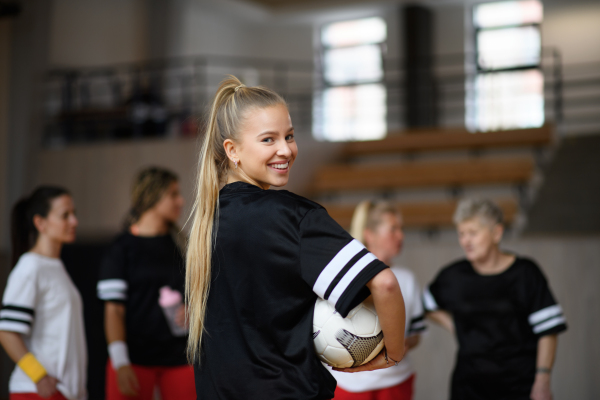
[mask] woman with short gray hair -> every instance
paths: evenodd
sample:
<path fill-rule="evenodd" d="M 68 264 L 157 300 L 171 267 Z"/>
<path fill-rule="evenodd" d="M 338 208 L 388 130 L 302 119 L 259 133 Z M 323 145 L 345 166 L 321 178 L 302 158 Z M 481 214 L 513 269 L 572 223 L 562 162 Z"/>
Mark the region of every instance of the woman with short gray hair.
<path fill-rule="evenodd" d="M 456 335 L 459 345 L 459 349 L 452 379 L 451 400 L 470 400 L 515 399 L 551 400 L 552 396 L 550 386 L 550 374 L 554 361 L 557 343 L 557 334 L 567 329 L 561 307 L 556 303 L 543 273 L 534 261 L 500 250 L 500 244 L 504 230 L 502 210 L 492 201 L 485 199 L 465 199 L 458 204 L 454 217 L 460 243 L 466 258 L 454 262 L 441 270 L 435 279 L 424 291 L 424 303 L 428 317 Z"/>

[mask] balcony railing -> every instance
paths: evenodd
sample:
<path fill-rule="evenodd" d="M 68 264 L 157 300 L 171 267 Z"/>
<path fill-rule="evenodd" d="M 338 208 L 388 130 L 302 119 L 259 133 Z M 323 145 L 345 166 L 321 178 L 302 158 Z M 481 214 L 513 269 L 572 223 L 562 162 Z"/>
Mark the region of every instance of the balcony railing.
<path fill-rule="evenodd" d="M 197 56 L 165 59 L 136 63 L 84 68 L 57 68 L 49 71 L 45 79 L 44 105 L 46 118 L 43 144 L 48 147 L 63 146 L 72 144 L 160 137 L 195 137 L 203 123 L 203 114 L 220 81 L 228 74 L 236 75 L 247 85 L 264 85 L 272 88 L 284 96 L 289 103 L 291 115 L 298 134 L 311 134 L 313 113 L 324 111 L 315 109 L 313 101 L 324 89 L 319 69 L 313 62 L 221 56 Z M 565 126 L 571 131 L 600 128 L 600 116 L 594 111 L 600 103 L 600 65 L 594 64 L 563 67 L 557 49 L 544 49 L 540 68 L 544 77 L 545 119 Z M 435 103 L 438 127 L 465 126 L 465 100 L 469 95 L 476 72 L 465 60 L 473 58 L 462 53 L 437 56 L 431 62 L 437 99 Z M 405 129 L 405 98 L 403 61 L 398 59 L 384 59 L 384 84 L 387 89 L 387 125 L 389 130 Z M 563 76 L 566 69 L 569 73 L 567 77 Z"/>

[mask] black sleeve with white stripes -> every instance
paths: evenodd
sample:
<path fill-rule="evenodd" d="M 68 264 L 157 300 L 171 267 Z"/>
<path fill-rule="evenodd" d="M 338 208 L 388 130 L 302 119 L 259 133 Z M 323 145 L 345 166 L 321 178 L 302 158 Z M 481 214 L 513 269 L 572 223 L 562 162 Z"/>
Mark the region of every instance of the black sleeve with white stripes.
<path fill-rule="evenodd" d="M 331 303 L 344 318 L 352 308 L 369 296 L 370 292 L 365 285 L 376 275 L 387 267 L 373 255 L 358 241 L 354 239 L 327 214 L 326 210 L 321 208 L 309 211 L 300 223 L 300 252 L 302 276 L 305 281 L 313 287 L 313 291 L 320 297 Z"/>
<path fill-rule="evenodd" d="M 105 301 L 120 302 L 125 302 L 127 298 L 128 283 L 125 277 L 125 255 L 123 250 L 119 243 L 115 243 L 111 247 L 102 262 L 99 274 L 99 281 L 97 285 L 97 290 L 98 298 Z"/>
<path fill-rule="evenodd" d="M 551 292 L 547 281 L 540 269 L 536 266 L 533 276 L 533 280 L 529 289 L 532 294 L 531 301 L 531 306 L 528 317 L 528 321 L 534 334 L 539 337 L 558 333 L 567 330 L 566 321 L 561 306 L 555 300 Z"/>
<path fill-rule="evenodd" d="M 9 277 L 3 298 L 2 308 L 0 310 L 0 330 L 5 331 L 18 332 L 26 335 L 31 332 L 31 327 L 34 321 L 34 313 L 37 291 L 36 276 L 32 275 L 33 271 L 28 271 L 32 273 L 24 273 L 14 270 Z"/>

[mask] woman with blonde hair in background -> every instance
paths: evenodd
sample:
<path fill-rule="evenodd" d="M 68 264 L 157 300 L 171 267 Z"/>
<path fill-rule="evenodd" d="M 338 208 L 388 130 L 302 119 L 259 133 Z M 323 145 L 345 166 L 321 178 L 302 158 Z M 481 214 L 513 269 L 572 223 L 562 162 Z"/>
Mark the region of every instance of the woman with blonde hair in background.
<path fill-rule="evenodd" d="M 393 259 L 399 254 L 402 248 L 404 236 L 402 229 L 402 217 L 399 211 L 392 203 L 384 201 L 375 202 L 371 201 L 363 201 L 356 208 L 354 213 L 350 232 L 352 236 L 363 243 L 378 259 L 391 266 L 391 270 L 395 275 L 400 285 L 404 299 L 406 311 L 405 348 L 409 350 L 417 346 L 420 340 L 420 334 L 425 330 L 424 313 L 422 304 L 420 287 L 412 271 L 392 264 Z M 373 371 L 350 375 L 342 372 L 331 371 L 338 384 L 335 394 L 335 400 L 411 400 L 413 396 L 413 391 L 415 372 L 410 359 L 407 355 L 398 365 L 388 369 Z"/>
<path fill-rule="evenodd" d="M 107 400 L 124 399 L 151 400 L 156 386 L 163 400 L 194 399 L 193 368 L 187 363 L 185 352 L 188 331 L 185 326 L 185 309 L 182 303 L 184 288 L 184 260 L 174 238 L 174 227 L 181 213 L 183 203 L 177 176 L 166 169 L 151 167 L 140 172 L 135 181 L 132 194 L 132 205 L 127 224 L 127 230 L 114 241 L 101 265 L 98 287 L 98 297 L 105 301 L 105 331 L 108 344 L 109 360 L 107 365 L 106 396 Z"/>
<path fill-rule="evenodd" d="M 312 336 L 314 304 L 320 295 L 344 315 L 371 293 L 386 337 L 387 355 L 383 352 L 366 365 L 349 370 L 358 371 L 390 367 L 402 359 L 404 352 L 404 306 L 399 286 L 392 272 L 331 219 L 324 208 L 311 201 L 286 191 L 268 189 L 286 185 L 298 151 L 286 102 L 278 94 L 264 87 L 246 87 L 237 78 L 231 77 L 221 83 L 212 104 L 199 160 L 198 184 L 187 255 L 186 293 L 188 301 L 190 330 L 188 354 L 195 363 L 197 399 L 238 399 L 253 400 L 276 399 L 332 399 L 336 382 L 316 356 Z"/>
<path fill-rule="evenodd" d="M 30 196 L 19 201 L 14 207 L 11 215 L 12 263 L 14 267 L 9 276 L 0 311 L 0 342 L 11 359 L 17 364 L 9 381 L 9 400 L 33 400 L 43 398 L 57 400 L 71 399 L 82 400 L 87 399 L 86 386 L 87 353 L 83 320 L 83 310 L 81 297 L 60 259 L 62 245 L 74 242 L 78 223 L 72 197 L 66 189 L 52 186 L 43 186 L 37 188 Z"/>

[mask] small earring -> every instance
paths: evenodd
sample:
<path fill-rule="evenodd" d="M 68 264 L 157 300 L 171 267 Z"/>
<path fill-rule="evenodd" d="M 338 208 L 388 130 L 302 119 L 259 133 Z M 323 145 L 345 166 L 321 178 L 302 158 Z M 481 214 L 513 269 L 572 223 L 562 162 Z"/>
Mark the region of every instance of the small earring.
<path fill-rule="evenodd" d="M 237 169 L 238 167 L 238 161 L 234 161 L 235 168 Z"/>

